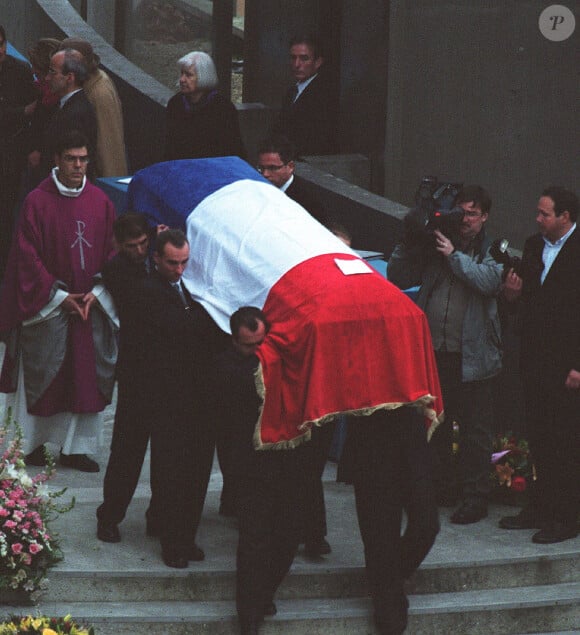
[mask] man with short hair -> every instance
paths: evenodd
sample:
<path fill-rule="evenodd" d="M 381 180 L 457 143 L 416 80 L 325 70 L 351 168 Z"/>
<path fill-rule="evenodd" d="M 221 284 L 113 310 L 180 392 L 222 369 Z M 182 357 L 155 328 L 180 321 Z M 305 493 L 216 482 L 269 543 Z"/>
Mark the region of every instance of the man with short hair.
<path fill-rule="evenodd" d="M 451 516 L 451 522 L 458 524 L 474 523 L 486 517 L 490 487 L 489 471 L 492 448 L 493 393 L 492 380 L 501 370 L 501 334 L 496 298 L 502 285 L 502 268 L 488 252 L 492 242 L 486 237 L 485 228 L 491 206 L 491 198 L 481 186 L 465 186 L 454 203 L 464 211 L 454 240 L 435 229 L 427 246 L 423 240 L 414 245 L 409 234 L 396 246 L 388 262 L 387 278 L 401 289 L 421 285 L 416 304 L 425 311 L 430 326 L 445 406 L 445 423 L 435 430 L 431 442 L 434 449 L 435 476 L 440 504 L 453 505 L 457 496 L 454 481 L 452 453 L 452 422 L 457 419 L 460 434 L 459 449 L 459 506 Z"/>
<path fill-rule="evenodd" d="M 272 129 L 273 133 L 286 135 L 295 145 L 298 156 L 331 154 L 336 152 L 336 131 L 338 107 L 338 98 L 323 67 L 324 61 L 320 43 L 316 37 L 311 35 L 300 35 L 292 38 L 290 42 L 290 68 L 296 82 L 288 91 L 283 100 L 281 111 Z"/>
<path fill-rule="evenodd" d="M 289 191 L 295 180 L 294 176 L 295 166 L 295 153 L 294 146 L 284 135 L 274 135 L 263 140 L 258 147 L 258 160 L 257 169 L 268 181 L 293 198 Z"/>
<path fill-rule="evenodd" d="M 97 126 L 96 149 L 95 154 L 96 164 L 95 175 L 101 177 L 123 176 L 128 173 L 127 168 L 122 106 L 119 96 L 113 82 L 107 73 L 99 67 L 100 59 L 89 42 L 80 38 L 66 38 L 61 42 L 60 50 L 72 49 L 80 52 L 87 68 L 88 76 L 83 85 L 83 89 L 89 102 L 93 105 L 95 111 Z"/>
<path fill-rule="evenodd" d="M 304 188 L 300 180 L 295 177 L 295 161 L 296 155 L 294 145 L 285 135 L 276 134 L 265 139 L 258 145 L 258 157 L 257 170 L 271 183 L 300 205 L 315 218 L 324 224 L 325 215 L 319 202 L 309 193 Z"/>
<path fill-rule="evenodd" d="M 13 231 L 14 208 L 16 203 L 20 175 L 25 165 L 26 140 L 31 117 L 36 107 L 37 91 L 34 84 L 33 75 L 29 65 L 6 53 L 7 45 L 5 28 L 0 24 L 0 193 L 0 278 L 3 273 Z"/>
<path fill-rule="evenodd" d="M 51 162 L 54 150 L 54 145 L 66 133 L 75 129 L 87 137 L 88 149 L 91 160 L 95 157 L 97 138 L 97 122 L 94 108 L 89 102 L 83 89 L 83 85 L 88 77 L 88 70 L 82 55 L 79 51 L 71 49 L 56 52 L 51 59 L 48 73 L 46 79 L 49 84 L 51 92 L 59 98 L 58 106 L 51 118 L 43 136 L 41 152 L 41 165 L 45 166 L 47 173 L 51 166 Z M 94 168 L 89 172 L 89 176 L 94 175 Z"/>
<path fill-rule="evenodd" d="M 560 186 L 551 186 L 544 190 L 538 202 L 536 220 L 540 232 L 526 240 L 520 270 L 508 272 L 503 293 L 508 301 L 518 301 L 521 330 L 520 369 L 524 392 L 527 431 L 537 477 L 532 485 L 529 503 L 518 515 L 501 518 L 499 525 L 505 529 L 540 529 L 531 537 L 534 543 L 545 544 L 561 542 L 578 536 L 578 516 L 580 512 L 580 427 L 579 423 L 580 401 L 580 330 L 577 325 L 580 312 L 580 235 L 577 228 L 579 201 L 575 193 Z"/>
<path fill-rule="evenodd" d="M 103 486 L 103 502 L 97 510 L 97 537 L 104 542 L 120 542 L 118 525 L 123 519 L 137 485 L 151 432 L 150 407 L 144 396 L 146 392 L 143 376 L 146 349 L 148 345 L 140 327 L 139 303 L 143 284 L 153 267 L 149 260 L 150 229 L 144 215 L 133 212 L 127 212 L 115 220 L 113 228 L 118 254 L 103 267 L 104 284 L 112 296 L 118 312 L 120 325 L 119 352 L 116 373 L 118 392 L 110 455 Z M 160 522 L 156 512 L 155 491 L 156 485 L 154 460 L 151 463 L 151 478 L 152 500 L 146 514 L 148 535 L 157 535 Z"/>
<path fill-rule="evenodd" d="M 100 466 L 86 455 L 97 452 L 102 434 L 102 412 L 112 397 L 117 348 L 115 335 L 116 317 L 112 300 L 100 281 L 100 273 L 113 252 L 112 229 L 115 213 L 113 204 L 100 189 L 87 182 L 86 173 L 89 158 L 86 137 L 74 131 L 60 138 L 54 157 L 55 169 L 25 200 L 9 258 L 6 279 L 0 300 L 0 333 L 9 334 L 0 383 L 0 390 L 9 393 L 7 404 L 12 407 L 13 417 L 23 428 L 23 450 L 25 454 L 35 451 L 27 462 L 36 465 L 45 462 L 41 445 L 49 441 L 61 447 L 60 464 L 82 471 L 97 472 Z"/>
<path fill-rule="evenodd" d="M 154 477 L 157 483 L 159 532 L 163 561 L 169 567 L 186 568 L 189 561 L 203 560 L 205 556 L 195 541 L 207 490 L 215 445 L 215 432 L 208 407 L 209 395 L 209 368 L 219 351 L 223 348 L 225 336 L 201 304 L 191 297 L 181 278 L 189 257 L 189 243 L 181 230 L 171 229 L 158 234 L 153 255 L 156 271 L 144 282 L 139 303 L 140 327 L 148 344 L 144 356 L 143 370 L 146 390 L 142 398 L 150 407 L 152 460 L 157 467 Z"/>
<path fill-rule="evenodd" d="M 291 566 L 302 535 L 305 513 L 304 494 L 311 483 L 309 442 L 296 448 L 277 451 L 256 451 L 253 440 L 261 399 L 257 392 L 255 375 L 259 364 L 256 352 L 268 333 L 269 324 L 263 312 L 256 307 L 244 306 L 230 316 L 231 346 L 217 357 L 214 396 L 221 421 L 227 421 L 231 437 L 232 473 L 236 481 L 236 495 L 239 535 L 237 554 L 237 581 L 236 602 L 242 635 L 255 635 L 264 616 L 275 614 L 274 594 Z"/>

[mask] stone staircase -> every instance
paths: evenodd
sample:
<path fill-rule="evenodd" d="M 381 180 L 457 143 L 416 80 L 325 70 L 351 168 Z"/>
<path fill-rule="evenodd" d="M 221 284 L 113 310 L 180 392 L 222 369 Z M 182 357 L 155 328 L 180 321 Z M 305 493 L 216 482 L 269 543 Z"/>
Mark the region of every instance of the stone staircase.
<path fill-rule="evenodd" d="M 220 635 L 237 633 L 234 598 L 236 522 L 217 515 L 219 484 L 216 478 L 208 496 L 206 517 L 200 529 L 199 543 L 206 549 L 206 560 L 183 571 L 164 568 L 155 540 L 143 536 L 143 516 L 147 496 L 139 496 L 122 526 L 123 542 L 115 545 L 100 543 L 94 536 L 94 503 L 87 500 L 98 492 L 84 490 L 74 510 L 59 520 L 61 536 L 68 534 L 65 561 L 50 573 L 50 590 L 36 610 L 52 615 L 72 614 L 75 619 L 94 625 L 97 635 L 186 635 L 195 634 Z M 541 548 L 528 540 L 532 532 L 508 532 L 497 529 L 497 519 L 509 510 L 493 506 L 488 519 L 468 528 L 449 524 L 442 509 L 442 531 L 431 553 L 408 587 L 410 603 L 409 635 L 449 633 L 469 634 L 580 633 L 580 594 L 579 539 Z M 370 606 L 367 596 L 360 540 L 356 526 L 351 489 L 328 480 L 325 487 L 333 554 L 312 562 L 299 552 L 292 570 L 276 597 L 278 615 L 263 622 L 262 635 L 374 634 Z M 5 608 L 7 613 L 31 611 L 25 608 Z"/>
<path fill-rule="evenodd" d="M 60 617 L 69 613 L 77 620 L 95 626 L 95 635 L 230 635 L 238 632 L 235 614 L 235 554 L 237 534 L 236 521 L 218 516 L 221 477 L 215 461 L 198 539 L 206 554 L 205 562 L 191 563 L 187 570 L 169 569 L 162 564 L 158 542 L 144 535 L 144 515 L 149 496 L 147 460 L 137 492 L 121 527 L 122 543 L 108 545 L 97 540 L 95 510 L 101 501 L 103 472 L 107 461 L 114 409 L 112 405 L 107 412 L 104 446 L 97 458 L 103 471 L 95 475 L 61 468 L 52 482 L 55 489 L 69 487 L 63 501 L 73 495 L 77 501 L 73 510 L 59 517 L 52 527 L 59 532 L 65 560 L 49 574 L 49 591 L 37 607 L 3 605 L 0 592 L 0 615 L 39 613 Z M 533 531 L 505 531 L 497 528 L 498 518 L 515 511 L 505 506 L 491 505 L 489 517 L 474 525 L 460 526 L 448 523 L 449 510 L 441 509 L 441 531 L 433 548 L 409 586 L 410 613 L 407 635 L 521 635 L 533 633 L 569 635 L 580 632 L 580 537 L 555 545 L 534 545 L 530 539 Z M 331 555 L 312 562 L 300 551 L 276 598 L 278 614 L 264 621 L 262 635 L 372 635 L 371 605 L 366 593 L 363 551 L 358 529 L 352 488 L 335 482 L 336 466 L 327 464 L 324 480 Z"/>

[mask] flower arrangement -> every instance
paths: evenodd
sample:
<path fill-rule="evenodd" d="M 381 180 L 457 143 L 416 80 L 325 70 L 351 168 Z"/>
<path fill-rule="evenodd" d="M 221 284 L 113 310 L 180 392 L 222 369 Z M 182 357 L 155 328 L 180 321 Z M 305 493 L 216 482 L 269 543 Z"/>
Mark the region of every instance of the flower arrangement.
<path fill-rule="evenodd" d="M 57 618 L 41 616 L 13 616 L 6 622 L 0 623 L 0 635 L 29 635 L 33 634 L 42 635 L 94 635 L 94 629 L 91 627 L 81 626 L 74 622 L 71 616 L 68 615 L 62 618 Z"/>
<path fill-rule="evenodd" d="M 493 466 L 492 477 L 496 485 L 509 489 L 513 492 L 521 493 L 526 490 L 530 479 L 535 480 L 535 473 L 529 449 L 528 443 L 525 439 L 519 438 L 511 432 L 504 434 L 497 434 L 494 440 L 492 457 L 491 461 Z"/>
<path fill-rule="evenodd" d="M 63 557 L 56 537 L 49 529 L 49 523 L 57 514 L 70 510 L 74 505 L 74 498 L 67 506 L 58 506 L 55 499 L 63 495 L 65 490 L 50 492 L 46 483 L 55 473 L 54 461 L 47 454 L 47 466 L 32 478 L 26 471 L 22 449 L 22 433 L 18 425 L 13 421 L 9 410 L 0 430 L 0 523 L 0 590 L 9 589 L 28 593 L 32 601 L 36 601 L 46 586 L 46 571 Z"/>

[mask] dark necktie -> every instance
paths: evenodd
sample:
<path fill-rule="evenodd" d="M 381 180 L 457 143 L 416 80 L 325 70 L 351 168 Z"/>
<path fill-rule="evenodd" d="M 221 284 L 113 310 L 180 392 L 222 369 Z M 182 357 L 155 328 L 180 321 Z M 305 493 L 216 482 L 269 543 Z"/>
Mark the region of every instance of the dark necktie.
<path fill-rule="evenodd" d="M 290 104 L 293 104 L 296 99 L 298 95 L 298 89 L 297 85 L 295 85 L 290 88 L 288 93 Z"/>
<path fill-rule="evenodd" d="M 181 286 L 181 281 L 177 281 L 179 282 L 172 283 L 173 287 L 175 288 L 179 295 L 183 304 L 187 307 L 188 303 L 183 290 Z"/>

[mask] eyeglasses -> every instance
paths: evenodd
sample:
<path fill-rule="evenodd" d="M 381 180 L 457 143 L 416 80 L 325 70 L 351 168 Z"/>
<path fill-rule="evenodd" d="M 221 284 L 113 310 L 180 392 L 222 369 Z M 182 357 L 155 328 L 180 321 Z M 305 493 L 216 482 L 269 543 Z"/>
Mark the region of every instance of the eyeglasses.
<path fill-rule="evenodd" d="M 82 164 L 88 164 L 90 160 L 88 156 L 87 155 L 81 156 L 77 156 L 66 154 L 62 157 L 65 162 L 70 163 L 76 163 L 77 161 L 81 163 Z"/>
<path fill-rule="evenodd" d="M 465 211 L 464 214 L 465 217 L 472 218 L 477 218 L 483 215 L 483 213 L 482 212 L 474 211 Z"/>
<path fill-rule="evenodd" d="M 287 166 L 287 163 L 284 163 L 284 164 L 276 166 L 277 165 L 260 165 L 256 166 L 257 171 L 262 174 L 267 171 L 270 172 L 276 172 Z"/>

